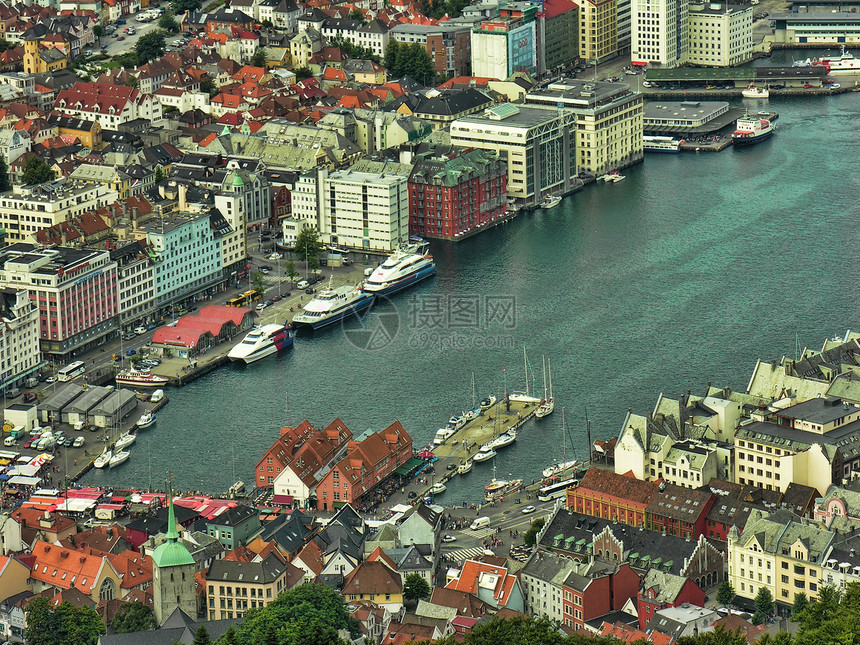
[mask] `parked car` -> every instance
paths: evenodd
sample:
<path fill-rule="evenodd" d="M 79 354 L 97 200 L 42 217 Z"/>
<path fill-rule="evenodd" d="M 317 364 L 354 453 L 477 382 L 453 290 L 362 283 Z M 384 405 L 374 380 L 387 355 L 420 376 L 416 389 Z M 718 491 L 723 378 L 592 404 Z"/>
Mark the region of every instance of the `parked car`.
<path fill-rule="evenodd" d="M 78 448 L 83 446 L 85 441 L 85 440 L 84 436 L 78 436 L 74 439 L 73 443 L 73 447 Z"/>
<path fill-rule="evenodd" d="M 296 285 L 298 289 L 303 290 L 307 288 L 310 284 L 309 281 L 305 280 L 300 280 L 302 281 L 299 281 L 297 285 Z"/>
<path fill-rule="evenodd" d="M 267 306 L 265 303 L 258 303 L 256 306 L 256 310 L 259 312 L 263 311 Z"/>
<path fill-rule="evenodd" d="M 810 89 L 814 86 L 808 83 L 803 86 L 805 90 L 806 89 Z"/>
<path fill-rule="evenodd" d="M 117 39 L 117 41 L 123 41 L 125 40 L 125 36 L 119 36 Z"/>
<path fill-rule="evenodd" d="M 273 261 L 279 260 L 283 257 L 281 254 L 277 253 L 273 253 L 267 257 L 268 260 Z"/>
<path fill-rule="evenodd" d="M 260 269 L 262 270 L 271 271 L 272 269 L 273 268 L 269 265 L 261 265 Z"/>
<path fill-rule="evenodd" d="M 315 289 L 312 287 L 310 287 L 305 290 L 306 295 L 307 294 L 309 295 L 315 293 Z"/>
<path fill-rule="evenodd" d="M 266 307 L 270 306 L 274 304 L 274 300 L 270 300 L 272 299 L 265 301 L 265 303 L 264 303 Z"/>
<path fill-rule="evenodd" d="M 265 275 L 269 274 L 270 273 L 270 269 L 262 267 L 261 266 L 260 272 Z"/>
<path fill-rule="evenodd" d="M 25 403 L 29 403 L 34 402 L 38 399 L 36 392 L 26 392 L 23 397 L 23 402 Z"/>
<path fill-rule="evenodd" d="M 137 354 L 137 351 L 134 349 L 130 349 L 126 351 L 126 356 L 130 356 L 129 357 L 133 356 Z"/>
<path fill-rule="evenodd" d="M 73 438 L 69 437 L 68 437 L 63 440 L 62 445 L 67 448 L 73 446 L 74 440 Z"/>
<path fill-rule="evenodd" d="M 51 384 L 56 382 L 57 380 L 55 376 L 48 376 L 47 378 L 46 376 L 45 383 L 47 384 Z"/>
<path fill-rule="evenodd" d="M 147 330 L 146 327 L 142 326 L 137 326 L 139 327 L 134 328 L 134 333 L 138 335 L 144 334 Z"/>
<path fill-rule="evenodd" d="M 282 300 L 282 296 L 278 295 L 276 295 L 272 297 L 272 301 L 275 302 L 281 301 Z"/>

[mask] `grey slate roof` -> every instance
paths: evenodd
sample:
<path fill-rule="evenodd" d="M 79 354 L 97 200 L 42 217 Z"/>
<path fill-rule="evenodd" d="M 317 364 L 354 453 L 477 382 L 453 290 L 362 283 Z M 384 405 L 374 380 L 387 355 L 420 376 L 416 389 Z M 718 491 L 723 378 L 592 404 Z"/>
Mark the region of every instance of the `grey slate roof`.
<path fill-rule="evenodd" d="M 269 554 L 265 559 L 259 562 L 245 562 L 225 560 L 216 560 L 210 567 L 206 577 L 208 582 L 219 581 L 238 583 L 269 584 L 275 581 L 284 573 L 286 566 L 275 554 Z"/>
<path fill-rule="evenodd" d="M 476 111 L 481 108 L 492 104 L 493 100 L 486 94 L 474 88 L 469 88 L 461 90 L 446 90 L 437 96 L 427 97 L 416 106 L 415 113 L 445 116 L 453 116 L 469 110 Z"/>
<path fill-rule="evenodd" d="M 244 522 L 257 515 L 257 511 L 249 506 L 243 505 L 239 505 L 230 508 L 208 521 L 207 524 L 218 526 L 229 526 L 234 527 Z"/>

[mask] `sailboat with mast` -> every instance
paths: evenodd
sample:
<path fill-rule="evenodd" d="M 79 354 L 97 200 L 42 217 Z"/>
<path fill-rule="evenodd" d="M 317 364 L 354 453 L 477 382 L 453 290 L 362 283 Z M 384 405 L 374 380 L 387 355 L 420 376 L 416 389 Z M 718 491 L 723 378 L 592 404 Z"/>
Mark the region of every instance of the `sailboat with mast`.
<path fill-rule="evenodd" d="M 551 362 L 544 361 L 544 398 L 538 406 L 535 412 L 536 418 L 543 418 L 551 414 L 554 410 L 554 402 L 552 390 L 552 385 Z M 547 363 L 549 363 L 549 389 L 547 393 Z"/>
<path fill-rule="evenodd" d="M 540 403 L 540 399 L 535 397 L 530 394 L 529 383 L 529 373 L 526 349 L 524 345 L 523 350 L 523 355 L 525 375 L 525 383 L 526 387 L 525 392 L 513 392 L 508 395 L 508 399 L 511 401 L 525 402 L 530 403 Z"/>
<path fill-rule="evenodd" d="M 565 421 L 564 407 L 562 410 L 562 424 L 563 446 L 563 460 L 544 469 L 542 472 L 543 478 L 549 478 L 559 476 L 577 467 L 578 463 L 576 459 L 571 460 L 567 460 L 567 452 L 566 443 L 567 433 Z"/>
<path fill-rule="evenodd" d="M 485 486 L 485 500 L 489 502 L 509 493 L 517 491 L 523 483 L 523 479 L 505 480 L 496 479 L 496 468 L 494 460 L 493 467 L 493 478 L 490 484 Z"/>

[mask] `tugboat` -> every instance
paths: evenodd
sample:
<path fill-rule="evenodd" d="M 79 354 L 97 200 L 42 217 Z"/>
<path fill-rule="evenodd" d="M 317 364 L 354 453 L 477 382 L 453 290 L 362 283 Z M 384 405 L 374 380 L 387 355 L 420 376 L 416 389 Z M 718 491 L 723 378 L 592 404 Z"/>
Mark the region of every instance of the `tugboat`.
<path fill-rule="evenodd" d="M 736 146 L 747 146 L 757 144 L 769 138 L 774 132 L 775 126 L 770 120 L 759 115 L 752 116 L 748 115 L 737 120 L 736 128 L 732 135 L 732 143 Z"/>
<path fill-rule="evenodd" d="M 769 90 L 767 87 L 763 88 L 757 88 L 752 82 L 747 88 L 742 91 L 742 95 L 744 98 L 759 99 L 764 99 L 769 98 Z"/>

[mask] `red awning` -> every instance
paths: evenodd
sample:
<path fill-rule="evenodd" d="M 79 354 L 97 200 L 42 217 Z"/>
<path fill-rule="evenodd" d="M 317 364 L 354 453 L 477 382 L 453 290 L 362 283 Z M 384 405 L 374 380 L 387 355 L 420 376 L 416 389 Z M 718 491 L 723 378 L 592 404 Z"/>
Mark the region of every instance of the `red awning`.
<path fill-rule="evenodd" d="M 293 496 L 289 495 L 274 495 L 272 501 L 274 504 L 285 505 L 291 505 L 293 501 Z"/>

